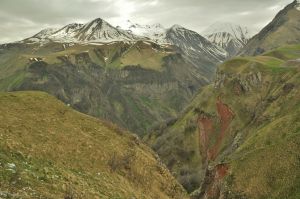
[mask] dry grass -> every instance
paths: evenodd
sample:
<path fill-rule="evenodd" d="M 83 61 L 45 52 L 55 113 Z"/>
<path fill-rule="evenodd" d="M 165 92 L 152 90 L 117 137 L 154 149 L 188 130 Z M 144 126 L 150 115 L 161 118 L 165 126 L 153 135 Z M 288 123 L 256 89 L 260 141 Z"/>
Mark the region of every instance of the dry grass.
<path fill-rule="evenodd" d="M 138 141 L 136 137 L 126 132 L 121 133 L 112 125 L 108 125 L 98 120 L 75 111 L 45 93 L 35 92 L 18 92 L 14 93 L 0 93 L 0 100 L 0 177 L 0 191 L 17 195 L 23 198 L 36 198 L 40 197 L 55 198 L 132 198 L 176 198 L 181 199 L 187 197 L 182 189 L 165 168 L 158 163 L 152 151 Z M 118 164 L 111 170 L 111 160 L 114 156 Z M 12 163 L 15 167 L 10 169 Z"/>

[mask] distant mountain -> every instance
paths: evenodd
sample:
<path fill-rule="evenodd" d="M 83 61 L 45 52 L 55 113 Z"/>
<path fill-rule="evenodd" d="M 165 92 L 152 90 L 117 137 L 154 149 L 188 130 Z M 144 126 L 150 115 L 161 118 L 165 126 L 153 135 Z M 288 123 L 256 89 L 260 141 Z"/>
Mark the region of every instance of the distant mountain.
<path fill-rule="evenodd" d="M 239 53 L 241 55 L 256 55 L 264 53 L 266 51 L 274 49 L 283 45 L 294 44 L 300 43 L 300 2 L 297 0 L 287 6 L 281 11 L 277 14 L 275 18 L 261 31 L 251 39 L 248 43 Z"/>
<path fill-rule="evenodd" d="M 155 42 L 161 44 L 165 44 L 169 42 L 166 39 L 166 33 L 167 29 L 160 24 L 146 25 L 142 25 L 135 23 L 134 23 L 129 20 L 128 20 L 121 26 L 117 26 L 117 28 L 125 30 L 129 32 L 130 33 L 137 35 L 142 36 L 151 40 Z"/>
<path fill-rule="evenodd" d="M 212 63 L 219 63 L 225 60 L 228 54 L 221 48 L 213 44 L 209 41 L 200 35 L 196 32 L 185 28 L 179 25 L 175 25 L 166 31 L 166 40 L 171 44 L 176 46 L 180 49 L 187 59 L 191 61 L 195 66 L 204 66 L 199 69 L 203 72 L 212 75 L 215 71 L 214 67 L 212 67 Z"/>
<path fill-rule="evenodd" d="M 239 25 L 228 23 L 217 22 L 206 29 L 202 34 L 210 41 L 218 46 L 222 48 L 227 52 L 228 52 L 228 56 L 231 57 L 235 55 L 245 46 L 250 38 L 250 36 L 249 31 L 247 27 L 243 27 Z"/>
<path fill-rule="evenodd" d="M 170 28 L 164 28 L 161 24 L 145 25 L 134 23 L 128 20 L 121 26 L 114 27 L 103 19 L 98 18 L 86 24 L 81 24 L 75 23 L 67 25 L 60 29 L 46 29 L 30 38 L 24 40 L 21 42 L 30 43 L 39 43 L 43 45 L 48 42 L 71 43 L 94 43 L 125 42 L 129 42 L 133 43 L 139 41 L 148 41 L 156 43 L 159 45 L 173 45 L 178 47 L 178 53 L 183 53 L 188 60 L 198 68 L 202 69 L 202 64 L 207 68 L 201 72 L 207 73 L 208 79 L 210 79 L 215 68 L 215 63 L 222 62 L 228 55 L 226 51 L 212 43 L 194 31 L 190 30 L 178 25 L 175 25 Z"/>
<path fill-rule="evenodd" d="M 179 25 L 175 25 L 168 29 L 166 34 L 166 38 L 170 43 L 179 47 L 187 54 L 194 52 L 200 53 L 205 55 L 208 59 L 218 61 L 223 61 L 226 56 L 227 56 L 225 51 L 224 53 L 224 50 L 213 44 L 206 39 L 195 31 L 189 30 Z"/>
<path fill-rule="evenodd" d="M 179 25 L 175 25 L 170 28 L 165 28 L 161 24 L 145 25 L 141 25 L 136 23 L 132 23 L 129 19 L 121 28 L 133 34 L 150 39 L 152 41 L 161 44 L 171 44 L 181 49 L 187 56 L 195 58 L 200 56 L 201 58 L 205 58 L 210 61 L 219 62 L 224 60 L 227 56 L 223 49 L 220 48 L 208 41 L 198 33 L 194 31 L 185 28 Z"/>
<path fill-rule="evenodd" d="M 124 30 L 122 30 L 114 27 L 104 20 L 99 18 L 85 24 L 80 24 L 76 23 L 70 24 L 60 29 L 47 29 L 42 31 L 36 35 L 30 38 L 24 40 L 24 42 L 40 42 L 45 40 L 65 43 L 70 42 L 80 43 L 89 42 L 101 42 L 124 41 L 135 41 L 143 38 L 141 38 Z"/>

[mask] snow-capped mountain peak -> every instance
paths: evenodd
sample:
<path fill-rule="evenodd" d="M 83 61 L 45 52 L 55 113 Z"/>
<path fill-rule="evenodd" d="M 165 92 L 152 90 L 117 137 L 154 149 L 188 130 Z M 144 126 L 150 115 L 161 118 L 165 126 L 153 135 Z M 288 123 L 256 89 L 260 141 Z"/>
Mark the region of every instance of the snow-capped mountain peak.
<path fill-rule="evenodd" d="M 228 33 L 237 38 L 242 40 L 250 37 L 249 31 L 247 27 L 242 26 L 226 22 L 216 22 L 205 30 L 203 33 L 205 35 L 209 35 L 217 33 Z"/>
<path fill-rule="evenodd" d="M 195 58 L 201 54 L 211 60 L 220 61 L 224 60 L 227 56 L 227 53 L 221 48 L 213 44 L 205 38 L 196 32 L 185 28 L 179 25 L 173 25 L 167 32 L 167 40 L 172 44 L 179 47 L 188 55 L 191 57 Z"/>
<path fill-rule="evenodd" d="M 27 39 L 28 41 L 33 42 L 37 42 L 44 43 L 50 41 L 60 42 L 62 43 L 71 42 L 78 43 L 97 42 L 106 43 L 104 42 L 121 41 L 131 41 L 136 40 L 141 38 L 135 35 L 124 30 L 119 29 L 114 27 L 104 20 L 100 18 L 98 18 L 84 24 L 74 23 L 67 25 L 60 29 L 46 29 L 37 34 L 31 38 Z"/>
<path fill-rule="evenodd" d="M 80 29 L 83 25 L 84 24 L 77 23 L 74 23 L 70 24 L 62 28 L 61 30 L 63 30 L 67 33 L 72 32 L 72 31 Z"/>
<path fill-rule="evenodd" d="M 34 36 L 34 37 L 43 39 L 48 37 L 50 36 L 57 31 L 58 31 L 58 28 L 49 28 L 45 29 L 41 31 L 35 35 Z"/>
<path fill-rule="evenodd" d="M 175 31 L 181 29 L 186 29 L 184 27 L 177 24 L 173 25 L 170 29 L 171 29 Z"/>
<path fill-rule="evenodd" d="M 206 29 L 203 33 L 203 34 L 208 40 L 222 48 L 226 50 L 229 54 L 231 56 L 238 52 L 242 47 L 244 47 L 250 38 L 250 34 L 248 29 L 249 28 L 238 25 L 226 22 L 217 22 L 212 25 Z"/>
<path fill-rule="evenodd" d="M 196 32 L 185 28 L 179 25 L 175 25 L 168 29 L 167 29 L 162 25 L 158 23 L 151 25 L 142 25 L 137 23 L 133 23 L 129 20 L 122 24 L 122 26 L 115 27 L 110 24 L 101 18 L 98 18 L 84 24 L 74 23 L 67 25 L 60 29 L 47 29 L 32 37 L 24 41 L 39 43 L 42 45 L 48 42 L 71 43 L 105 43 L 118 41 L 133 42 L 141 40 L 154 42 L 158 44 L 170 44 L 178 47 L 187 56 L 195 60 L 201 54 L 211 60 L 218 61 L 224 60 L 227 54 L 224 50 L 213 44 Z"/>
<path fill-rule="evenodd" d="M 76 36 L 76 32 L 81 28 L 82 28 L 83 24 L 76 23 L 72 23 L 72 24 L 67 25 L 62 28 L 58 30 L 48 37 L 50 39 L 56 41 L 72 41 L 76 41 L 75 36 Z"/>
<path fill-rule="evenodd" d="M 120 26 L 117 26 L 117 28 L 121 30 L 125 30 L 130 33 L 147 38 L 150 40 L 154 41 L 154 42 L 162 44 L 163 43 L 167 43 L 165 39 L 166 35 L 166 28 L 162 27 L 164 26 L 158 23 L 150 25 L 143 25 L 136 23 L 134 23 L 129 20 L 128 20 Z"/>

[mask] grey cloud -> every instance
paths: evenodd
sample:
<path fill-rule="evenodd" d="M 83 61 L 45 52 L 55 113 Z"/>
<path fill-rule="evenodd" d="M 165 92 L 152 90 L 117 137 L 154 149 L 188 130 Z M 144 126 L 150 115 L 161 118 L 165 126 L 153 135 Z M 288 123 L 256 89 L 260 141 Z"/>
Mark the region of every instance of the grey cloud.
<path fill-rule="evenodd" d="M 211 24 L 217 21 L 224 21 L 231 22 L 247 26 L 254 31 L 258 31 L 275 16 L 275 14 L 293 0 L 253 0 L 249 1 L 233 0 L 158 0 L 53 0 L 49 1 L 45 0 L 0 0 L 0 43 L 8 42 L 22 39 L 33 35 L 43 29 L 49 27 L 59 27 L 74 22 L 86 22 L 98 17 L 105 19 L 115 25 L 122 20 L 126 20 L 124 16 L 128 17 L 131 20 L 140 23 L 161 23 L 167 27 L 174 24 L 178 24 L 194 30 L 200 32 Z M 135 8 L 126 7 L 126 5 L 132 6 Z"/>

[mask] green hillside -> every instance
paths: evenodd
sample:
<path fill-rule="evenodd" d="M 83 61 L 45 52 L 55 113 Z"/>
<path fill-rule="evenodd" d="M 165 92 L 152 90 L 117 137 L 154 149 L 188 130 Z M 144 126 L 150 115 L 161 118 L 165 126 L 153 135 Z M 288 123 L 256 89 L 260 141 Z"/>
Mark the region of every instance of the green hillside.
<path fill-rule="evenodd" d="M 300 141 L 300 45 L 294 45 L 280 48 L 256 57 L 238 57 L 226 62 L 219 67 L 214 84 L 204 87 L 178 119 L 156 128 L 151 135 L 144 138 L 160 156 L 181 183 L 191 192 L 196 191 L 192 194 L 194 198 L 249 198 L 253 199 L 270 198 L 300 198 L 300 161 L 299 157 Z"/>
<path fill-rule="evenodd" d="M 124 199 L 142 198 L 147 199 L 159 198 L 164 199 L 176 199 L 188 198 L 184 190 L 174 179 L 165 167 L 160 163 L 155 154 L 136 137 L 107 122 L 99 120 L 75 111 L 47 94 L 39 92 L 14 92 L 10 93 L 0 93 L 0 198 L 56 198 L 75 199 L 79 198 Z"/>
<path fill-rule="evenodd" d="M 111 121 L 141 136 L 156 123 L 175 116 L 188 103 L 199 87 L 207 84 L 209 77 L 202 76 L 197 69 L 172 47 L 167 45 L 161 46 L 150 42 L 140 41 L 135 43 L 117 42 L 105 44 L 64 44 L 51 42 L 43 45 L 17 43 L 4 46 L 0 54 L 0 91 L 18 91 L 35 90 L 47 92 L 79 111 L 93 116 Z"/>

